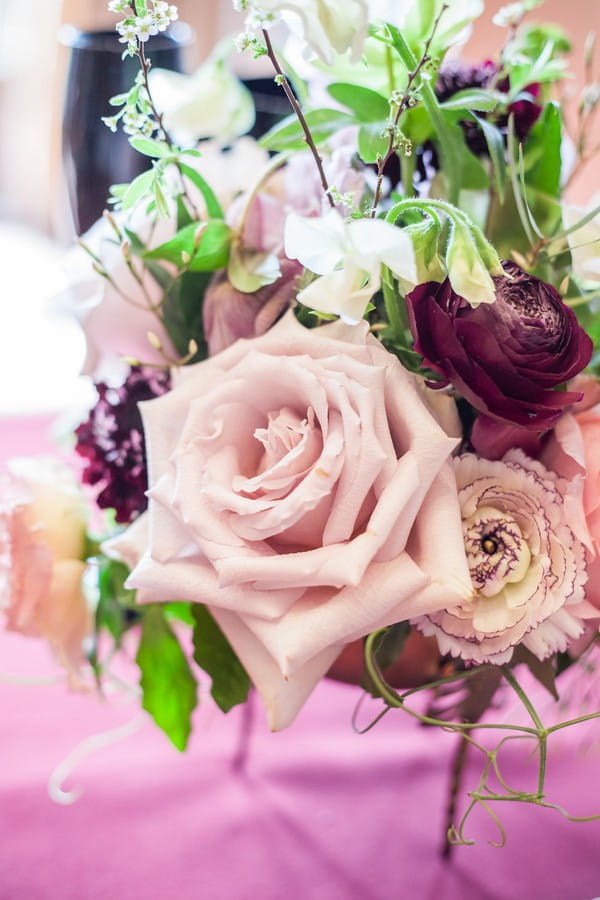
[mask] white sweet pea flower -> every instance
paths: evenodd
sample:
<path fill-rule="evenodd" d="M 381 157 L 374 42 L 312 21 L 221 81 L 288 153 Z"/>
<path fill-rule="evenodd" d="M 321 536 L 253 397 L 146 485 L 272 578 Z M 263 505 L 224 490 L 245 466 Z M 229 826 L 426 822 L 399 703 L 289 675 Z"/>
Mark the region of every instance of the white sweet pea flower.
<path fill-rule="evenodd" d="M 410 237 L 400 229 L 384 221 L 375 219 L 357 219 L 345 222 L 334 209 L 322 218 L 304 218 L 292 213 L 286 219 L 284 244 L 286 256 L 297 259 L 309 270 L 320 276 L 298 294 L 297 299 L 306 306 L 325 314 L 336 315 L 349 324 L 355 324 L 362 319 L 368 302 L 381 286 L 381 266 L 386 264 L 396 276 L 412 287 L 417 282 L 415 254 Z"/>
<path fill-rule="evenodd" d="M 237 5 L 248 12 L 246 22 L 249 28 L 254 29 L 264 23 L 268 24 L 279 15 L 289 26 L 292 33 L 297 34 L 323 62 L 329 65 L 333 63 L 335 54 L 341 54 L 350 49 L 352 61 L 357 63 L 360 58 L 367 34 L 369 11 L 368 0 L 260 0 Z"/>
<path fill-rule="evenodd" d="M 466 300 L 474 309 L 481 304 L 494 303 L 496 299 L 495 288 L 490 271 L 483 260 L 479 249 L 469 228 L 454 220 L 446 252 L 446 264 L 449 278 L 453 291 Z M 498 261 L 496 265 L 492 265 L 492 274 L 499 275 L 504 273 Z"/>
<path fill-rule="evenodd" d="M 249 91 L 230 70 L 221 56 L 213 54 L 195 73 L 189 76 L 162 69 L 152 69 L 149 74 L 150 87 L 156 106 L 162 112 L 165 128 L 187 147 L 202 138 L 210 137 L 215 138 L 225 144 L 250 130 L 254 123 L 255 113 L 252 97 Z"/>

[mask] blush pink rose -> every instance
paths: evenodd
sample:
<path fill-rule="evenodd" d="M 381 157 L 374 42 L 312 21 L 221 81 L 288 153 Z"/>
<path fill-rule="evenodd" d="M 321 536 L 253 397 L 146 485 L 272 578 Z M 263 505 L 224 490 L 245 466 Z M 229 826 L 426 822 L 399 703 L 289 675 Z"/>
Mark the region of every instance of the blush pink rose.
<path fill-rule="evenodd" d="M 588 572 L 587 599 L 600 611 L 600 387 L 594 379 L 581 376 L 572 383 L 574 389 L 583 391 L 583 399 L 562 416 L 556 425 L 541 457 L 545 464 L 556 471 L 571 483 L 574 498 L 570 506 L 569 519 L 574 529 L 585 546 Z"/>
<path fill-rule="evenodd" d="M 84 554 L 87 514 L 85 503 L 72 474 L 56 461 L 47 459 L 13 460 L 10 471 L 0 478 L 0 609 L 4 614 L 7 629 L 27 635 L 46 638 L 60 661 L 75 680 L 83 659 L 82 642 L 91 631 L 92 619 L 85 598 L 82 581 L 86 566 L 82 559 Z"/>
<path fill-rule="evenodd" d="M 346 644 L 382 626 L 459 603 L 471 589 L 462 541 L 456 487 L 449 456 L 457 441 L 447 436 L 427 408 L 414 378 L 369 333 L 365 322 L 353 328 L 337 322 L 312 330 L 303 329 L 290 312 L 262 337 L 238 342 L 207 361 L 182 369 L 175 387 L 166 395 L 141 405 L 149 457 L 150 485 L 148 511 L 106 550 L 135 566 L 127 584 L 138 589 L 140 602 L 180 600 L 206 603 L 262 695 L 273 730 L 286 727 Z"/>

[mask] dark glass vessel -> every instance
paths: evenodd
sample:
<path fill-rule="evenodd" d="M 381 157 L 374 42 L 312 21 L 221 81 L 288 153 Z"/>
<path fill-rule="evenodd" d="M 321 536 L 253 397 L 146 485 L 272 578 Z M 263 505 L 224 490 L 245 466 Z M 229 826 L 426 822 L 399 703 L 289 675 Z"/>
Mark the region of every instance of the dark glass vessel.
<path fill-rule="evenodd" d="M 115 31 L 101 31 L 81 32 L 69 25 L 61 30 L 61 41 L 71 49 L 63 111 L 63 161 L 69 202 L 76 232 L 81 235 L 102 215 L 111 184 L 128 182 L 149 167 L 150 160 L 132 149 L 126 135 L 120 130 L 113 134 L 100 117 L 113 115 L 117 110 L 108 103 L 110 97 L 130 90 L 139 69 L 138 59 L 129 57 L 121 58 L 125 48 Z M 190 42 L 191 32 L 188 26 L 179 23 L 168 32 L 151 37 L 149 53 L 153 66 L 178 71 L 183 71 L 182 48 Z"/>

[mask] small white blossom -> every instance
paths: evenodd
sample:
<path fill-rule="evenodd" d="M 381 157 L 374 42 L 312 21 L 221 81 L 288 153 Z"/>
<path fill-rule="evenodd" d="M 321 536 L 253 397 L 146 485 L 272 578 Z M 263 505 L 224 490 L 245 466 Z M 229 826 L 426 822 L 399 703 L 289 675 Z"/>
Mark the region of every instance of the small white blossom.
<path fill-rule="evenodd" d="M 523 3 L 518 2 L 514 2 L 500 9 L 493 17 L 493 23 L 501 27 L 513 27 L 519 24 L 525 13 L 525 9 Z"/>
<path fill-rule="evenodd" d="M 110 0 L 108 7 L 109 11 L 115 13 L 121 12 L 128 8 L 129 4 L 126 0 Z"/>
<path fill-rule="evenodd" d="M 102 121 L 114 134 L 117 130 L 117 124 L 119 117 L 117 114 L 116 116 L 106 117 L 102 117 Z"/>
<path fill-rule="evenodd" d="M 137 39 L 141 42 L 146 42 L 150 36 L 155 36 L 158 32 L 158 28 L 153 14 L 148 14 L 142 17 L 136 17 L 135 23 Z"/>
<path fill-rule="evenodd" d="M 122 43 L 126 43 L 136 46 L 137 34 L 137 30 L 134 22 L 127 22 L 118 23 L 117 30 L 120 35 L 119 41 Z"/>

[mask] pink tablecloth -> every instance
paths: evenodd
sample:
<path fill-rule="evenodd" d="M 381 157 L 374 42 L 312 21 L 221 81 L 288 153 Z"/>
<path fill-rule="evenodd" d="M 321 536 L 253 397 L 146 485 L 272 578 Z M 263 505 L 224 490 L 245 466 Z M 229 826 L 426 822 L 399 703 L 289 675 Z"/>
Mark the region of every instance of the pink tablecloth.
<path fill-rule="evenodd" d="M 469 833 L 477 846 L 458 848 L 448 865 L 438 858 L 453 736 L 420 727 L 396 711 L 365 736 L 354 735 L 349 722 L 359 693 L 353 688 L 324 681 L 288 732 L 268 735 L 257 703 L 249 724 L 242 709 L 221 717 L 206 697 L 199 710 L 189 752 L 180 756 L 149 721 L 128 738 L 85 756 L 68 779 L 66 786 L 84 791 L 75 804 L 62 807 L 49 798 L 46 785 L 50 773 L 78 743 L 95 733 L 130 722 L 138 716 L 136 704 L 116 697 L 109 705 L 92 696 L 69 694 L 60 683 L 31 686 L 0 682 L 0 900 L 282 900 L 430 900 L 588 900 L 600 896 L 600 823 L 577 825 L 566 822 L 558 812 L 507 803 L 499 810 L 509 838 L 503 851 L 486 843 L 498 833 L 484 812 L 476 812 Z M 600 811 L 600 728 L 594 729 L 596 743 L 581 744 L 581 734 L 556 740 L 550 766 L 549 795 L 577 815 Z M 43 675 L 56 671 L 42 646 L 17 636 L 0 635 L 0 673 Z M 510 784 L 531 784 L 533 768 L 524 748 L 517 742 L 508 746 L 503 771 Z M 471 784 L 480 770 L 481 761 L 474 758 L 469 777 Z"/>

